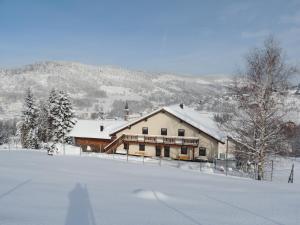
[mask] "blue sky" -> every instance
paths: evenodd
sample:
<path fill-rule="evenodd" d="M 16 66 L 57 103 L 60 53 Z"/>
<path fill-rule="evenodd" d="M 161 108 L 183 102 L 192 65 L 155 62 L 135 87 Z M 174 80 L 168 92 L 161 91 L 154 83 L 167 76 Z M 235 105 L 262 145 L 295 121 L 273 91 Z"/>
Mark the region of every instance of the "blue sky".
<path fill-rule="evenodd" d="M 37 61 L 50 60 L 79 61 L 83 63 L 100 65 L 105 64 L 116 65 L 127 68 L 151 71 L 198 75 L 215 74 L 232 74 L 242 64 L 244 56 L 250 48 L 260 45 L 266 36 L 273 34 L 280 42 L 287 55 L 287 59 L 294 64 L 300 63 L 300 1 L 274 0 L 270 1 L 256 0 L 251 1 L 183 0 L 179 1 L 173 0 L 105 0 L 0 0 L 0 67 L 10 67 L 33 63 Z"/>

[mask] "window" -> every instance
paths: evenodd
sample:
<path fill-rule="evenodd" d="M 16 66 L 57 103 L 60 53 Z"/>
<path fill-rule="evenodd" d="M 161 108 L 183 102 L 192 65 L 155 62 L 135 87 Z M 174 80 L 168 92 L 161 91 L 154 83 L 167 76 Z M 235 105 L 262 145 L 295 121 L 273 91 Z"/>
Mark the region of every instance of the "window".
<path fill-rule="evenodd" d="M 139 151 L 145 151 L 145 144 L 139 144 Z"/>
<path fill-rule="evenodd" d="M 183 129 L 178 129 L 178 136 L 185 136 L 185 130 Z"/>
<path fill-rule="evenodd" d="M 102 125 L 100 125 L 100 131 L 102 132 L 104 130 L 104 126 Z"/>
<path fill-rule="evenodd" d="M 129 150 L 129 144 L 128 143 L 124 143 L 123 147 L 124 146 L 123 148 L 126 150 Z"/>
<path fill-rule="evenodd" d="M 148 127 L 143 127 L 142 130 L 142 134 L 148 134 Z"/>
<path fill-rule="evenodd" d="M 167 128 L 161 128 L 161 135 L 167 135 Z"/>
<path fill-rule="evenodd" d="M 206 148 L 204 147 L 199 147 L 199 156 L 206 156 Z"/>
<path fill-rule="evenodd" d="M 223 159 L 224 161 L 225 157 L 225 153 L 220 153 L 220 159 Z"/>
<path fill-rule="evenodd" d="M 186 146 L 182 146 L 181 149 L 181 154 L 187 155 L 185 154 L 187 154 L 187 150 L 188 150 Z"/>

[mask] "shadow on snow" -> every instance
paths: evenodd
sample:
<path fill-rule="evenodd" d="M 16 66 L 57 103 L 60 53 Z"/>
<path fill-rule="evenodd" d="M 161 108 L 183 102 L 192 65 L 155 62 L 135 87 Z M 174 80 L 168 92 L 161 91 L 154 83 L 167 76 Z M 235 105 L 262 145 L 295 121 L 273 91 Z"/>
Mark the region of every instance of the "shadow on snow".
<path fill-rule="evenodd" d="M 77 183 L 73 189 L 69 192 L 69 206 L 65 223 L 65 225 L 96 225 L 96 224 L 92 207 L 90 202 L 89 197 L 88 191 L 86 185 L 83 186 L 79 183 Z"/>

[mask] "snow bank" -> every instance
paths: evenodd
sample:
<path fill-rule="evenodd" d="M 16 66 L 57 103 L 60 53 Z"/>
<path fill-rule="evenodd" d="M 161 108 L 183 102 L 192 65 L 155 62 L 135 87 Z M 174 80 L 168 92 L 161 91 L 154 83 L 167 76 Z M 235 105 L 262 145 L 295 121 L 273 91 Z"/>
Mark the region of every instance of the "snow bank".
<path fill-rule="evenodd" d="M 296 178 L 294 184 L 281 183 L 261 182 L 248 179 L 234 179 L 230 177 L 209 175 L 201 173 L 193 173 L 169 167 L 148 166 L 136 163 L 126 163 L 116 160 L 105 160 L 100 158 L 90 157 L 48 156 L 45 152 L 35 151 L 6 151 L 0 151 L 0 224 L 11 225 L 31 225 L 36 224 L 51 225 L 55 224 L 74 225 L 92 225 L 101 224 L 128 225 L 137 224 L 192 225 L 196 224 L 207 225 L 211 224 L 234 225 L 251 225 L 255 224 L 272 225 L 276 224 L 289 225 L 298 225 L 300 220 L 300 181 Z"/>

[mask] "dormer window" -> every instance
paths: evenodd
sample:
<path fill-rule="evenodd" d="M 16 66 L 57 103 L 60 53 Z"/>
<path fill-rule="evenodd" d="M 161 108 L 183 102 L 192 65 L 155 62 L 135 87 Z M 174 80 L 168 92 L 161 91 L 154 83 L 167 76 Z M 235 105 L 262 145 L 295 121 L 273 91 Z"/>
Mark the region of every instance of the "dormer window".
<path fill-rule="evenodd" d="M 102 125 L 100 125 L 100 131 L 102 132 L 104 130 L 104 126 Z"/>

